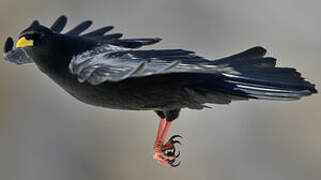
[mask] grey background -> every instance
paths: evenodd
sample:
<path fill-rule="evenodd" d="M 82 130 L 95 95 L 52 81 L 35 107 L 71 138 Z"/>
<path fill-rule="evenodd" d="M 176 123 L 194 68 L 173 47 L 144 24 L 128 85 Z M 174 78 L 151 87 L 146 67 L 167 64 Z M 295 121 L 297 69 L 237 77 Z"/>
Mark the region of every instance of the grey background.
<path fill-rule="evenodd" d="M 183 110 L 180 117 L 174 124 L 170 134 L 182 134 L 184 138 L 182 165 L 177 168 L 170 168 L 157 164 L 152 158 L 152 146 L 159 118 L 151 112 L 137 112 L 105 109 L 89 106 L 75 100 L 50 80 L 33 65 L 18 66 L 4 62 L 2 57 L 0 64 L 0 180 L 67 180 L 138 179 L 174 179 L 265 180 L 321 180 L 321 174 L 321 99 L 319 94 L 294 102 L 273 102 L 259 101 L 237 102 L 227 106 L 217 106 L 203 111 Z M 268 55 L 277 57 L 279 66 L 294 66 L 316 85 L 321 85 L 321 21 L 320 0 L 276 0 L 262 1 L 254 0 L 232 1 L 197 0 L 69 0 L 50 1 L 46 0 L 0 0 L 0 31 L 1 47 L 8 35 L 16 37 L 19 32 L 37 18 L 42 24 L 50 25 L 59 15 L 64 14 L 69 17 L 69 28 L 85 19 L 95 20 L 95 27 L 112 24 L 116 27 L 114 32 L 122 32 L 128 37 L 160 37 L 164 39 L 156 48 L 184 48 L 197 51 L 199 55 L 214 58 L 226 56 L 256 45 L 262 45 L 268 49 Z"/>

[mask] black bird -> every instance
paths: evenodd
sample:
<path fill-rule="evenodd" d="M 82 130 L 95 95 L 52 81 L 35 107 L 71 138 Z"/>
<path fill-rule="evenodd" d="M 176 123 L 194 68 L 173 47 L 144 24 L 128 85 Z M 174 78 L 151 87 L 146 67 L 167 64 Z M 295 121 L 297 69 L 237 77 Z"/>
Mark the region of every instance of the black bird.
<path fill-rule="evenodd" d="M 314 85 L 304 79 L 294 68 L 282 67 L 276 67 L 276 59 L 269 57 L 264 57 L 266 50 L 261 47 L 255 47 L 235 55 L 217 60 L 209 60 L 196 55 L 191 51 L 180 49 L 136 50 L 141 47 L 159 42 L 160 38 L 122 39 L 121 33 L 107 34 L 113 27 L 107 26 L 88 33 L 82 34 L 93 22 L 86 20 L 65 34 L 60 33 L 65 27 L 67 20 L 66 16 L 60 16 L 50 28 L 40 25 L 39 21 L 34 21 L 28 28 L 21 32 L 15 48 L 12 38 L 7 39 L 4 49 L 4 56 L 6 60 L 18 64 L 35 63 L 41 71 L 47 75 L 71 95 L 85 103 L 108 108 L 132 110 L 154 110 L 161 119 L 158 128 L 157 135 L 153 149 L 153 157 L 161 163 L 173 166 L 177 166 L 176 158 L 180 155 L 176 151 L 174 144 L 181 143 L 176 139 L 181 136 L 174 136 L 164 143 L 168 131 L 172 123 L 178 116 L 181 108 L 201 109 L 206 108 L 206 103 L 215 104 L 227 104 L 235 100 L 259 99 L 274 100 L 296 100 L 317 92 Z"/>

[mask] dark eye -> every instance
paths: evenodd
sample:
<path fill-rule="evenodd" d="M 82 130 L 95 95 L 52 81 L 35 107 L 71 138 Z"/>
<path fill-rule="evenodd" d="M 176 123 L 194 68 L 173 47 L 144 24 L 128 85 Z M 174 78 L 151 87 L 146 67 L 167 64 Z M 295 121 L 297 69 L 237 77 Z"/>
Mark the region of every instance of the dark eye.
<path fill-rule="evenodd" d="M 44 36 L 40 33 L 34 32 L 36 33 L 28 34 L 24 35 L 27 40 L 35 40 L 35 41 L 39 40 Z"/>

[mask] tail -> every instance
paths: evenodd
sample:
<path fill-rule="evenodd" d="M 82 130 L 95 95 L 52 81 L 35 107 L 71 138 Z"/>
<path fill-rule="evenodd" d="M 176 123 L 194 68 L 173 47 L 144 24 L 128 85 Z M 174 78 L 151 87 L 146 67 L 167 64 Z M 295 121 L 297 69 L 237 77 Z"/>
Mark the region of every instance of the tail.
<path fill-rule="evenodd" d="M 296 69 L 292 68 L 275 67 L 276 63 L 276 59 L 268 57 L 264 57 L 266 50 L 261 47 L 254 47 L 236 55 L 214 61 L 213 64 L 218 65 L 222 65 L 224 64 L 234 69 L 238 73 L 222 73 L 220 80 L 215 83 L 214 87 L 216 91 L 249 98 L 273 100 L 297 100 L 304 96 L 308 96 L 317 92 L 315 85 L 305 80 Z"/>

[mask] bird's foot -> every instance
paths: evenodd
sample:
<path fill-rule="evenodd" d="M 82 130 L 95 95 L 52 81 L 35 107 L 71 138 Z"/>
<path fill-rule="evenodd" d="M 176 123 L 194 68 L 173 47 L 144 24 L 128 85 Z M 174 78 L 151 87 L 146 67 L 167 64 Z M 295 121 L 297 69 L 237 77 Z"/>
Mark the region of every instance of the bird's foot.
<path fill-rule="evenodd" d="M 181 142 L 175 139 L 178 138 L 183 138 L 179 135 L 174 135 L 164 144 L 161 143 L 163 142 L 159 142 L 155 143 L 153 150 L 153 158 L 159 162 L 159 163 L 167 165 L 172 167 L 176 167 L 181 164 L 179 163 L 181 162 L 177 162 L 177 159 L 180 155 L 180 151 L 177 151 L 175 144 L 177 144 L 181 145 Z"/>

